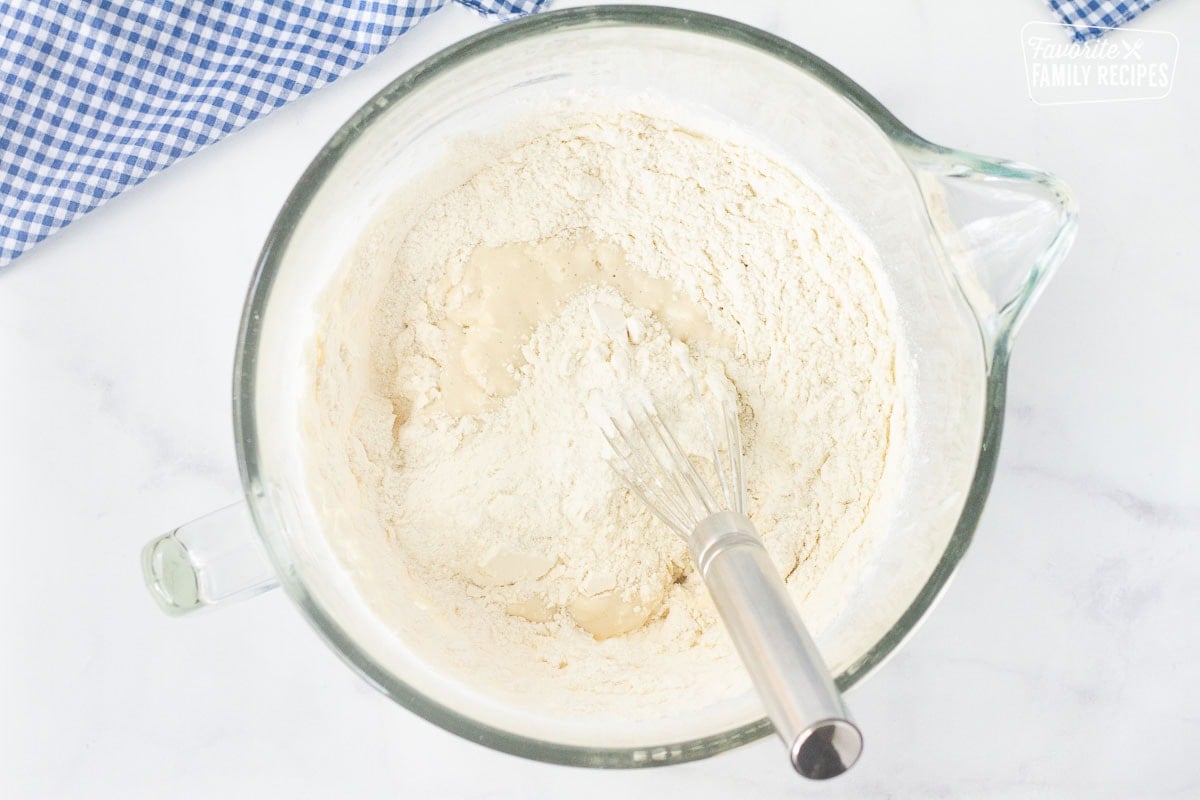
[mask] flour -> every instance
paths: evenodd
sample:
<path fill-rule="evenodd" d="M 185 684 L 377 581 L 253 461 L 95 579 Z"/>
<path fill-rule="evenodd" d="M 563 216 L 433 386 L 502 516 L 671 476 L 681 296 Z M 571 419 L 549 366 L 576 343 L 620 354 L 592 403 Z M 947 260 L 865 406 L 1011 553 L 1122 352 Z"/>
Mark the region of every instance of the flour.
<path fill-rule="evenodd" d="M 809 624 L 818 628 L 836 611 L 805 603 L 835 555 L 864 535 L 885 488 L 893 427 L 902 411 L 894 367 L 897 347 L 869 253 L 837 214 L 793 173 L 749 147 L 705 136 L 671 121 L 631 112 L 576 112 L 495 157 L 464 183 L 433 199 L 403 198 L 416 214 L 383 217 L 326 298 L 314 350 L 315 401 L 307 422 L 314 482 L 338 552 L 376 612 L 425 660 L 500 701 L 545 714 L 647 718 L 744 694 L 750 686 L 682 543 L 626 490 L 605 461 L 606 445 L 586 409 L 624 391 L 647 390 L 685 443 L 699 452 L 703 435 L 687 370 L 736 388 L 743 432 L 750 515 Z"/>

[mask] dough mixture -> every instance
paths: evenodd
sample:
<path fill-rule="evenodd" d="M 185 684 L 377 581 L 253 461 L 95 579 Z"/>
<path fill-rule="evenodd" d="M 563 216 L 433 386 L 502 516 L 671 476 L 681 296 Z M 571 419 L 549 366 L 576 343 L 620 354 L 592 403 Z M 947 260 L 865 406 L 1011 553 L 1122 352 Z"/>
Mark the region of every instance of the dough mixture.
<path fill-rule="evenodd" d="M 837 611 L 805 605 L 829 564 L 845 548 L 855 548 L 883 502 L 893 429 L 902 412 L 895 372 L 897 345 L 871 255 L 842 218 L 795 174 L 751 147 L 704 135 L 678 123 L 633 111 L 575 112 L 496 153 L 463 182 L 433 197 L 414 187 L 400 191 L 405 209 L 379 218 L 324 300 L 312 360 L 316 393 L 306 418 L 313 485 L 335 549 L 380 617 L 429 664 L 504 702 L 541 713 L 637 719 L 735 697 L 751 687 L 682 542 L 644 509 L 605 462 L 606 444 L 587 410 L 627 391 L 648 391 L 684 441 L 705 453 L 690 373 L 736 389 L 744 442 L 749 513 L 811 626 L 818 628 Z"/>

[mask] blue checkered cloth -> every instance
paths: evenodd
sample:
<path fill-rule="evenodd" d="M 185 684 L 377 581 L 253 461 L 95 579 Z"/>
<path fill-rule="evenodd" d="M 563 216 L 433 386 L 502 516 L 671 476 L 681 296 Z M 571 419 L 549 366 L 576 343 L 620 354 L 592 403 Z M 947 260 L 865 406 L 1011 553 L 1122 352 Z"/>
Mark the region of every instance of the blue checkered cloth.
<path fill-rule="evenodd" d="M 0 266 L 115 195 L 278 107 L 362 65 L 447 0 L 372 2 L 365 0 L 232 0 L 72 0 L 0 0 Z M 534 11 L 547 0 L 456 0 L 478 12 L 504 19 Z"/>
<path fill-rule="evenodd" d="M 1081 42 L 1101 36 L 1109 29 L 1123 25 L 1154 5 L 1159 0 L 1047 0 L 1049 6 L 1062 18 L 1063 22 L 1072 28 L 1074 39 Z"/>

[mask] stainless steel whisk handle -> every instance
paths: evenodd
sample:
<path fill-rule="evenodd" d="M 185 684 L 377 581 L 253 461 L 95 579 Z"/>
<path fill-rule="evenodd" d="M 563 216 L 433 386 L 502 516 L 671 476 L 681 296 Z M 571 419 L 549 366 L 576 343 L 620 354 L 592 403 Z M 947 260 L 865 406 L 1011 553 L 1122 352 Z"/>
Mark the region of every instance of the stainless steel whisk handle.
<path fill-rule="evenodd" d="M 743 515 L 726 510 L 709 516 L 698 524 L 689 540 L 692 556 L 778 733 L 786 745 L 795 770 L 807 778 L 824 779 L 839 775 L 855 763 L 862 751 L 861 731 L 850 721 L 844 703 L 818 651 L 752 523 Z"/>

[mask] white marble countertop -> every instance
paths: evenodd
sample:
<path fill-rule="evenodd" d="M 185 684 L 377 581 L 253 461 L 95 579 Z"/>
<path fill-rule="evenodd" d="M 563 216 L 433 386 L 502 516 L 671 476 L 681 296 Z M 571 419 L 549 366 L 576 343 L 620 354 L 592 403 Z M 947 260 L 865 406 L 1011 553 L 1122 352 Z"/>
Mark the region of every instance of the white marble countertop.
<path fill-rule="evenodd" d="M 342 666 L 280 594 L 181 621 L 161 616 L 141 587 L 137 552 L 150 536 L 237 498 L 239 490 L 230 423 L 229 385 L 237 320 L 254 259 L 277 208 L 317 148 L 361 102 L 419 59 L 486 24 L 458 7 L 440 12 L 367 67 L 167 171 L 80 221 L 0 273 L 0 795 L 6 798 L 454 797 L 459 798 L 971 797 L 1200 797 L 1200 670 L 1200 442 L 1196 246 L 1200 152 L 1194 134 L 1200 119 L 1200 5 L 1168 0 L 1139 20 L 1141 27 L 1175 31 L 1182 39 L 1174 92 L 1161 101 L 1043 108 L 1028 99 L 1018 33 L 1024 22 L 1050 19 L 1038 0 L 983 4 L 950 2 L 788 3 L 693 3 L 739 17 L 810 48 L 855 78 L 914 129 L 935 141 L 1032 162 L 1067 179 L 1083 209 L 1079 242 L 1020 334 L 1012 369 L 1009 413 L 995 486 L 972 550 L 942 602 L 901 652 L 848 698 L 868 735 L 868 750 L 855 772 L 828 785 L 803 785 L 787 771 L 776 741 L 765 741 L 707 761 L 664 769 L 600 773 L 531 763 L 461 740 L 398 708 Z"/>

